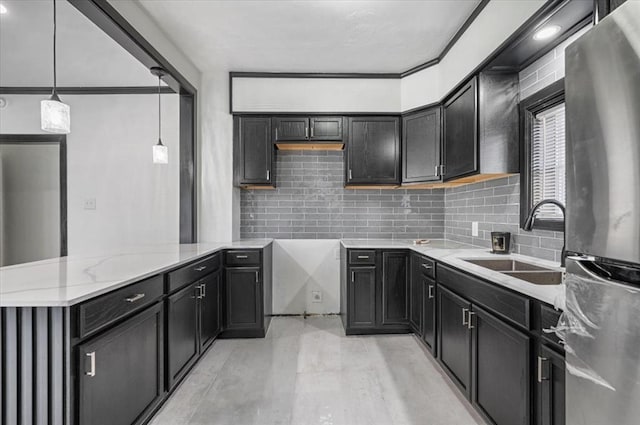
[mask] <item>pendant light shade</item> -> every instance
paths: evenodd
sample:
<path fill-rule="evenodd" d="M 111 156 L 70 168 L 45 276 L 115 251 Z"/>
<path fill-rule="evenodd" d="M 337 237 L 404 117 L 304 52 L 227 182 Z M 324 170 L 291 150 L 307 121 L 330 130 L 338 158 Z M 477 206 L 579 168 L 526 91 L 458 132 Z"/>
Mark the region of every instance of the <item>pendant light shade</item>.
<path fill-rule="evenodd" d="M 48 132 L 64 134 L 70 133 L 70 106 L 62 102 L 57 94 L 56 53 L 56 0 L 53 0 L 53 21 L 54 25 L 53 38 L 53 88 L 51 97 L 47 100 L 41 100 L 41 129 Z"/>
<path fill-rule="evenodd" d="M 152 154 L 153 152 L 153 163 L 158 164 L 168 164 L 168 147 L 163 144 L 161 138 L 161 77 L 166 74 L 163 68 L 157 67 L 152 67 L 150 71 L 154 75 L 158 77 L 158 142 L 153 147 Z"/>

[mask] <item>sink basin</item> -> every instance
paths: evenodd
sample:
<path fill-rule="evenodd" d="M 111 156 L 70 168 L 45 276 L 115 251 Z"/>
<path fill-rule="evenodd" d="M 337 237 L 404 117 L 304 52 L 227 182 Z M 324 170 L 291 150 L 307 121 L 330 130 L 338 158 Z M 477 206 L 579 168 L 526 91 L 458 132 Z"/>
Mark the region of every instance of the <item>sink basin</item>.
<path fill-rule="evenodd" d="M 550 269 L 535 265 L 511 259 L 468 259 L 464 261 L 474 264 L 496 271 L 502 272 L 513 271 L 550 271 Z"/>
<path fill-rule="evenodd" d="M 558 271 L 513 271 L 511 272 L 502 272 L 503 274 L 518 278 L 538 285 L 557 285 L 563 283 L 563 273 Z"/>
<path fill-rule="evenodd" d="M 538 285 L 557 285 L 563 283 L 563 272 L 516 260 L 510 259 L 466 259 L 464 261 L 510 276 Z"/>

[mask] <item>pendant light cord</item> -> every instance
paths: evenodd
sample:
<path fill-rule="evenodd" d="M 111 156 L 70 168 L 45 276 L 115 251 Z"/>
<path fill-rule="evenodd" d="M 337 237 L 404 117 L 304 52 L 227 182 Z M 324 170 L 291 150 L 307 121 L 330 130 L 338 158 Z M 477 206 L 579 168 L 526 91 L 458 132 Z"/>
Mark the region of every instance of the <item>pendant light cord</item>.
<path fill-rule="evenodd" d="M 158 127 L 159 141 L 158 139 L 159 144 L 162 144 L 161 137 L 161 78 L 159 74 L 158 79 Z"/>
<path fill-rule="evenodd" d="M 57 24 L 56 1 L 57 0 L 53 0 L 53 90 L 52 95 L 56 96 L 57 92 L 57 84 L 56 63 L 56 42 Z"/>

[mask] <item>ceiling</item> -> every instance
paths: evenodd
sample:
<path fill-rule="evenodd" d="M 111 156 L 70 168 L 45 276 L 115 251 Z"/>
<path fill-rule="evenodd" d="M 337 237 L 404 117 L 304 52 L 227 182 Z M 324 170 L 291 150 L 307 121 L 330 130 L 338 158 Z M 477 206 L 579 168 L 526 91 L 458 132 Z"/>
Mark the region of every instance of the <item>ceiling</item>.
<path fill-rule="evenodd" d="M 57 70 L 59 86 L 153 86 L 158 82 L 143 65 L 65 0 L 58 0 L 57 5 L 57 18 L 58 24 L 57 49 L 58 59 Z M 52 55 L 53 12 L 52 1 L 42 0 L 0 0 L 7 9 L 8 13 L 0 15 L 0 86 L 27 87 L 48 87 L 52 85 L 53 74 Z"/>
<path fill-rule="evenodd" d="M 362 0 L 358 1 L 340 0 L 255 1 L 207 0 L 137 0 L 172 40 L 201 71 L 214 70 L 280 72 L 332 72 L 399 73 L 437 57 L 480 2 L 480 0 Z"/>

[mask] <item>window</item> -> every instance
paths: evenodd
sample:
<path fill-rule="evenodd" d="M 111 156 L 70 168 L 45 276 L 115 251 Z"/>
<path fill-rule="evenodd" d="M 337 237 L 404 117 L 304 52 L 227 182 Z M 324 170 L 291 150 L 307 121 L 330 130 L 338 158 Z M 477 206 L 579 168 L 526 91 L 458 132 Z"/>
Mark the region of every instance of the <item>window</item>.
<path fill-rule="evenodd" d="M 522 226 L 533 205 L 544 199 L 554 199 L 566 204 L 565 122 L 564 79 L 545 88 L 521 102 L 520 106 L 521 116 L 521 146 L 522 150 L 521 161 L 521 224 Z M 538 210 L 533 228 L 559 231 L 563 230 L 563 217 L 560 209 L 553 205 L 546 205 Z"/>

